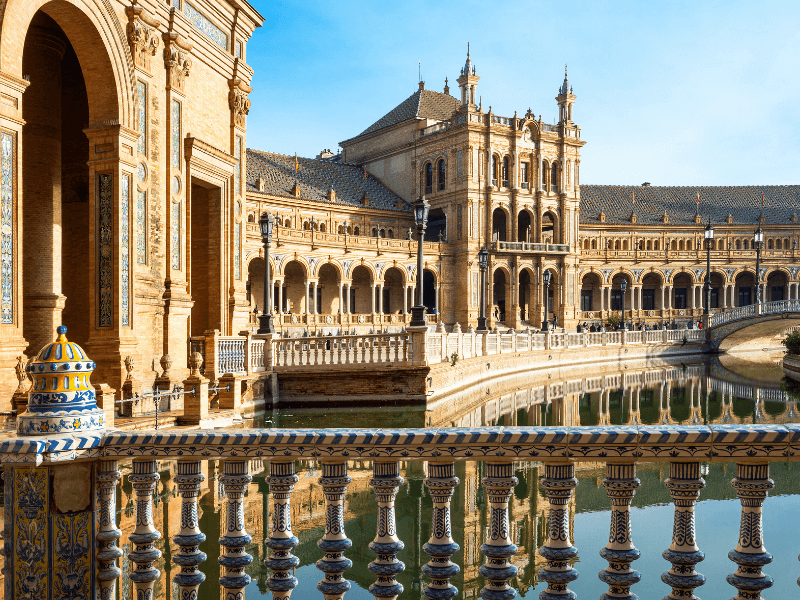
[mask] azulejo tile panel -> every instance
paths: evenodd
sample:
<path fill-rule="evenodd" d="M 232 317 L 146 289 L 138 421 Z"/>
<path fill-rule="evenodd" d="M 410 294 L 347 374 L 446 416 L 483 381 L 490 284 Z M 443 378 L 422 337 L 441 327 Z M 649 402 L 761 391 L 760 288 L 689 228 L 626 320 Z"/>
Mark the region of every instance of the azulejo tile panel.
<path fill-rule="evenodd" d="M 93 545 L 94 518 L 91 511 L 72 514 L 52 514 L 50 531 L 52 538 L 50 543 L 52 572 L 53 598 L 68 598 L 76 600 L 88 600 L 94 587 Z"/>
<path fill-rule="evenodd" d="M 130 326 L 131 318 L 130 293 L 130 196 L 132 175 L 123 173 L 121 181 L 120 239 L 120 264 L 121 286 L 121 297 L 120 302 L 121 324 L 124 328 Z"/>
<path fill-rule="evenodd" d="M 228 46 L 228 36 L 220 29 L 188 2 L 184 2 L 184 14 L 191 20 L 193 24 L 212 40 L 217 45 L 226 50 Z"/>
<path fill-rule="evenodd" d="M 182 130 L 181 117 L 182 109 L 180 101 L 172 99 L 171 116 L 171 165 L 173 168 L 180 169 L 181 145 L 181 128 Z"/>
<path fill-rule="evenodd" d="M 14 137 L 9 133 L 3 132 L 0 136 L 0 324 L 13 324 L 13 293 L 14 277 L 13 262 L 14 257 L 13 236 L 14 162 Z"/>
<path fill-rule="evenodd" d="M 108 173 L 98 175 L 99 192 L 98 196 L 99 228 L 98 258 L 99 262 L 98 276 L 99 280 L 99 327 L 110 327 L 113 323 L 113 289 L 112 285 L 113 275 L 113 237 L 112 233 L 113 199 L 113 175 Z"/>
<path fill-rule="evenodd" d="M 146 223 L 147 217 L 147 191 L 137 191 L 136 220 L 136 242 L 137 264 L 147 264 L 147 227 Z"/>
<path fill-rule="evenodd" d="M 18 510 L 14 511 L 13 540 L 13 577 L 14 595 L 18 598 L 50 598 L 48 571 L 47 541 L 48 537 L 48 521 L 47 516 L 49 501 L 48 468 L 27 468 L 13 468 L 13 496 L 12 503 Z"/>
<path fill-rule="evenodd" d="M 181 266 L 181 204 L 178 202 L 172 202 L 170 221 L 171 231 L 170 241 L 171 249 L 171 268 L 175 270 L 180 270 Z"/>

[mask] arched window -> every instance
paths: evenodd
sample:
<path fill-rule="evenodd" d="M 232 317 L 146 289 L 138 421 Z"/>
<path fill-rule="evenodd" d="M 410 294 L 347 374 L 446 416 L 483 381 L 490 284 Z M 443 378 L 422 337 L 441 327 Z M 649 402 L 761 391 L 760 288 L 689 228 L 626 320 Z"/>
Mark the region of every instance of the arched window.
<path fill-rule="evenodd" d="M 248 216 L 248 223 L 254 223 L 255 221 L 255 217 L 253 213 L 249 213 Z"/>
<path fill-rule="evenodd" d="M 771 238 L 769 238 L 767 244 L 767 249 L 772 250 L 773 248 L 773 239 Z"/>
<path fill-rule="evenodd" d="M 744 240 L 743 243 L 743 249 L 745 250 L 749 250 L 749 240 Z"/>
<path fill-rule="evenodd" d="M 509 162 L 508 157 L 504 157 L 502 164 L 502 182 L 503 187 L 509 187 Z"/>
<path fill-rule="evenodd" d="M 492 156 L 492 185 L 497 185 L 498 175 L 498 163 L 497 156 Z"/>
<path fill-rule="evenodd" d="M 359 236 L 360 234 L 360 230 L 357 226 L 353 228 L 352 233 L 355 236 Z"/>
<path fill-rule="evenodd" d="M 433 182 L 433 166 L 430 162 L 425 165 L 425 191 L 424 193 L 428 194 L 432 192 Z"/>
<path fill-rule="evenodd" d="M 659 241 L 657 240 L 656 239 L 653 243 L 653 250 L 658 251 L 659 249 Z"/>
<path fill-rule="evenodd" d="M 559 175 L 558 170 L 558 162 L 554 161 L 552 165 L 551 172 L 551 188 L 553 192 L 558 192 Z"/>
<path fill-rule="evenodd" d="M 378 237 L 378 232 L 377 228 L 373 228 L 372 231 L 372 237 Z"/>
<path fill-rule="evenodd" d="M 597 248 L 597 241 L 596 239 L 592 239 L 591 245 L 591 249 L 594 250 L 598 249 Z"/>
<path fill-rule="evenodd" d="M 388 238 L 390 239 L 394 239 L 394 233 L 393 229 L 389 229 L 388 232 Z"/>
<path fill-rule="evenodd" d="M 338 234 L 342 235 L 344 233 L 344 229 L 343 225 L 339 225 L 337 229 Z"/>
<path fill-rule="evenodd" d="M 446 168 L 444 159 L 440 159 L 437 164 L 437 190 L 444 190 L 446 181 Z"/>
<path fill-rule="evenodd" d="M 326 224 L 324 223 L 320 223 L 319 227 L 319 231 L 323 233 L 327 232 L 326 231 Z"/>
<path fill-rule="evenodd" d="M 306 230 L 310 230 L 311 227 L 309 222 L 307 221 L 306 220 L 303 224 L 303 229 Z"/>
<path fill-rule="evenodd" d="M 541 183 L 544 190 L 548 190 L 549 178 L 549 167 L 547 162 L 543 160 L 542 163 L 541 173 L 542 179 Z"/>
<path fill-rule="evenodd" d="M 622 247 L 623 250 L 628 250 L 628 240 L 623 240 Z"/>
<path fill-rule="evenodd" d="M 386 231 L 385 229 L 381 229 L 380 232 L 380 236 L 381 238 L 385 238 L 386 236 Z"/>
<path fill-rule="evenodd" d="M 291 226 L 291 220 L 287 218 L 284 224 L 285 229 L 286 228 L 290 228 Z"/>

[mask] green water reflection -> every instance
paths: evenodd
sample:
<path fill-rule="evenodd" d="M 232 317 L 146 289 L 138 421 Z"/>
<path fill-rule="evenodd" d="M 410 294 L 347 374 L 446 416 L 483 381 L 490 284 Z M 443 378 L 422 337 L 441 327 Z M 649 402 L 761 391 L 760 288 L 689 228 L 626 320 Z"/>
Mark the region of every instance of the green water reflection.
<path fill-rule="evenodd" d="M 483 402 L 482 412 L 469 408 L 470 419 L 481 413 L 487 424 L 500 426 L 557 425 L 565 421 L 575 425 L 646 423 L 766 423 L 797 422 L 795 399 L 776 386 L 741 378 L 715 363 L 688 366 L 634 365 L 602 376 L 622 376 L 620 386 L 564 396 L 550 394 L 544 403 L 527 404 L 518 397 L 537 398 L 539 381 L 532 381 L 529 390 L 517 390 L 514 402 L 499 394 Z M 733 464 L 703 465 L 706 486 L 697 509 L 698 543 L 708 558 L 697 569 L 707 577 L 707 584 L 696 592 L 703 598 L 730 598 L 735 592 L 724 580 L 736 567 L 726 556 L 737 542 L 740 505 L 729 482 L 735 473 Z M 641 464 L 637 472 L 642 484 L 634 499 L 632 513 L 633 539 L 643 556 L 634 565 L 644 577 L 632 590 L 644 598 L 660 598 L 670 591 L 659 579 L 669 566 L 660 553 L 671 544 L 672 502 L 664 485 L 668 464 Z M 775 586 L 765 595 L 771 598 L 797 597 L 799 538 L 793 528 L 800 505 L 800 464 L 773 462 L 770 474 L 777 484 L 764 505 L 764 543 L 775 559 L 764 571 L 776 578 Z M 596 574 L 607 565 L 597 554 L 608 540 L 609 502 L 601 482 L 605 467 L 600 463 L 578 465 L 579 485 L 570 508 L 575 544 L 581 553 L 575 565 L 581 576 L 571 587 L 582 598 L 598 597 L 607 590 Z M 520 481 L 510 501 L 511 538 L 520 548 L 513 562 L 521 569 L 512 584 L 522 597 L 537 597 L 544 587 L 535 574 L 545 562 L 535 553 L 546 537 L 546 501 L 537 483 L 544 471 L 540 463 L 522 462 L 515 469 Z M 456 463 L 456 474 L 461 481 L 452 503 L 453 535 L 461 549 L 454 558 L 462 573 L 453 580 L 463 598 L 478 598 L 483 582 L 477 571 L 483 560 L 479 550 L 488 523 L 486 498 L 479 482 L 484 473 L 483 463 Z M 399 556 L 407 568 L 398 579 L 406 589 L 401 598 L 423 598 L 421 568 L 428 558 L 421 550 L 430 535 L 431 497 L 423 484 L 425 464 L 406 463 L 401 471 L 405 480 L 397 497 L 397 531 L 406 546 Z M 316 585 L 323 575 L 313 565 L 322 555 L 315 542 L 323 535 L 325 506 L 314 463 L 297 461 L 299 481 L 292 499 L 293 528 L 301 543 L 294 551 L 302 563 L 296 574 L 300 582 L 291 598 L 320 600 Z M 376 507 L 369 481 L 372 466 L 364 460 L 350 463 L 351 485 L 347 495 L 346 530 L 354 545 L 347 553 L 354 567 L 345 574 L 353 586 L 345 598 L 371 600 L 367 587 L 376 580 L 366 567 L 375 556 L 367 548 L 376 531 Z M 339 410 L 294 410 L 268 412 L 263 427 L 392 427 L 413 426 L 431 416 L 423 411 Z M 246 528 L 255 540 L 247 550 L 254 558 L 247 598 L 267 598 L 264 538 L 270 501 L 266 462 L 251 461 L 252 480 L 246 499 Z M 209 557 L 201 568 L 208 578 L 201 588 L 200 599 L 220 599 L 218 564 L 222 498 L 218 479 L 219 465 L 211 460 L 200 499 L 200 526 L 209 539 L 200 547 Z M 156 526 L 168 540 L 178 532 L 180 500 L 171 481 L 175 462 L 163 461 L 155 509 Z M 162 539 L 158 545 L 164 555 L 158 566 L 162 573 L 155 598 L 177 598 L 177 588 L 170 582 L 177 570 L 169 561 L 178 548 Z M 125 476 L 119 501 L 122 542 L 133 527 L 132 489 L 126 478 L 131 465 L 122 465 Z M 625 385 L 631 374 L 659 368 L 665 376 L 642 385 Z M 119 598 L 133 598 L 129 585 L 118 586 Z M 441 421 L 462 422 L 464 415 L 448 414 Z M 561 381 L 550 377 L 543 385 L 550 386 Z M 573 380 L 568 372 L 562 381 Z"/>

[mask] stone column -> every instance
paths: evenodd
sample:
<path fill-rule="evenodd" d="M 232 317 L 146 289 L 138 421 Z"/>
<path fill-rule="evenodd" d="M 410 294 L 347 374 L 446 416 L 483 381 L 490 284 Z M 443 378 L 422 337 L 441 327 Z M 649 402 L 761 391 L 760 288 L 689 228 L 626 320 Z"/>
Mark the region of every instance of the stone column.
<path fill-rule="evenodd" d="M 173 537 L 173 542 L 181 549 L 173 557 L 173 562 L 180 567 L 180 572 L 174 577 L 174 581 L 179 587 L 179 598 L 197 598 L 199 586 L 205 579 L 205 575 L 198 568 L 200 564 L 206 560 L 207 555 L 199 550 L 199 545 L 206 540 L 206 535 L 200 531 L 198 520 L 198 501 L 201 485 L 206 478 L 202 471 L 202 461 L 191 459 L 179 459 L 177 465 L 177 474 L 173 479 L 177 486 L 181 497 L 181 521 L 179 534 Z"/>
<path fill-rule="evenodd" d="M 369 481 L 374 490 L 378 506 L 378 519 L 375 539 L 368 546 L 378 557 L 368 565 L 369 571 L 377 576 L 377 581 L 369 586 L 369 590 L 378 600 L 395 600 L 405 589 L 395 578 L 406 569 L 404 563 L 398 560 L 396 555 L 404 549 L 404 543 L 397 537 L 395 525 L 395 498 L 404 479 L 400 476 L 400 462 L 383 463 L 373 462 L 373 478 Z"/>
<path fill-rule="evenodd" d="M 382 281 L 379 285 L 378 300 L 379 314 L 383 315 L 385 310 L 384 301 L 384 284 Z"/>
<path fill-rule="evenodd" d="M 345 314 L 343 303 L 343 290 L 344 284 L 340 281 L 338 285 L 338 290 L 339 310 L 339 314 Z"/>
<path fill-rule="evenodd" d="M 376 295 L 376 284 L 372 282 L 371 287 L 371 313 L 374 315 L 376 312 L 376 303 L 375 299 Z"/>
<path fill-rule="evenodd" d="M 161 551 L 155 548 L 154 544 L 162 535 L 154 527 L 152 508 L 152 494 L 160 478 L 158 472 L 156 459 L 133 459 L 133 472 L 128 478 L 133 487 L 136 497 L 136 512 L 134 532 L 129 535 L 129 540 L 133 544 L 133 548 L 128 555 L 129 560 L 134 564 L 129 576 L 134 585 L 136 597 L 146 599 L 152 598 L 154 583 L 161 577 L 161 572 L 152 565 L 162 556 Z"/>
<path fill-rule="evenodd" d="M 225 517 L 223 535 L 219 539 L 222 551 L 218 561 L 223 570 L 219 583 L 225 590 L 225 598 L 244 598 L 245 587 L 251 582 L 251 577 L 245 573 L 245 568 L 252 563 L 253 557 L 246 551 L 246 547 L 253 539 L 245 530 L 244 513 L 244 493 L 252 478 L 249 474 L 249 459 L 224 459 L 223 464 L 223 473 L 220 478 L 226 497 Z"/>
<path fill-rule="evenodd" d="M 97 484 L 100 494 L 100 504 L 99 527 L 96 535 L 98 544 L 97 551 L 98 570 L 97 575 L 102 598 L 114 598 L 117 579 L 121 576 L 121 570 L 117 563 L 117 559 L 123 556 L 123 551 L 117 547 L 117 541 L 123 534 L 116 524 L 116 494 L 117 484 L 121 477 L 117 460 L 102 460 L 98 462 L 97 479 Z M 6 473 L 12 472 L 8 469 Z"/>
<path fill-rule="evenodd" d="M 305 311 L 304 311 L 306 315 L 311 314 L 311 311 L 309 305 L 310 301 L 310 281 L 306 279 L 305 284 Z"/>
<path fill-rule="evenodd" d="M 408 299 L 408 285 L 404 284 L 403 291 L 403 311 L 404 315 L 408 313 L 408 305 L 407 307 Z"/>
<path fill-rule="evenodd" d="M 442 464 L 433 463 L 429 464 L 429 476 L 424 482 L 430 491 L 433 503 L 431 538 L 422 548 L 432 559 L 422 567 L 422 573 L 431 579 L 431 584 L 426 584 L 424 593 L 427 598 L 435 598 L 439 600 L 447 600 L 458 595 L 458 590 L 449 582 L 450 578 L 456 576 L 460 571 L 459 567 L 451 561 L 451 556 L 460 550 L 451 535 L 450 503 L 459 480 L 455 475 L 455 464 L 451 462 Z"/>
<path fill-rule="evenodd" d="M 570 499 L 578 482 L 574 475 L 574 464 L 545 464 L 545 474 L 540 483 L 545 489 L 549 505 L 548 538 L 538 552 L 547 561 L 547 565 L 538 571 L 539 579 L 546 582 L 548 587 L 542 594 L 547 594 L 546 598 L 574 598 L 574 593 L 566 586 L 578 577 L 578 573 L 568 562 L 577 556 L 578 552 L 571 542 L 568 507 Z"/>
<path fill-rule="evenodd" d="M 347 462 L 330 463 L 322 463 L 322 474 L 319 481 L 326 499 L 326 514 L 325 531 L 322 539 L 317 542 L 318 547 L 325 553 L 324 557 L 316 562 L 316 567 L 324 573 L 324 579 L 317 584 L 317 589 L 321 592 L 326 600 L 343 600 L 345 593 L 351 588 L 351 584 L 343 576 L 344 572 L 352 567 L 352 561 L 344 557 L 344 552 L 352 546 L 352 541 L 346 536 L 344 526 L 344 503 L 347 486 L 352 480 L 347 473 Z"/>
<path fill-rule="evenodd" d="M 274 600 L 288 600 L 292 591 L 299 583 L 292 573 L 300 564 L 300 559 L 292 554 L 292 549 L 299 544 L 298 538 L 293 535 L 291 524 L 291 493 L 299 479 L 295 473 L 294 462 L 278 462 L 272 461 L 270 465 L 270 476 L 267 480 L 273 500 L 273 521 L 271 534 L 264 544 L 273 551 L 264 561 L 264 565 L 272 571 L 271 577 L 266 580 L 266 586 L 271 590 Z"/>
<path fill-rule="evenodd" d="M 635 491 L 642 484 L 636 476 L 636 464 L 616 464 L 606 463 L 606 478 L 602 481 L 612 505 L 609 542 L 600 552 L 601 557 L 609 562 L 609 566 L 599 573 L 599 578 L 610 587 L 604 598 L 618 600 L 633 600 L 638 597 L 630 592 L 630 587 L 641 580 L 641 574 L 631 568 L 631 563 L 639 558 L 641 553 L 633 544 L 631 538 L 630 507 Z"/>
<path fill-rule="evenodd" d="M 490 505 L 490 521 L 487 539 L 480 549 L 486 557 L 486 563 L 479 568 L 479 573 L 487 581 L 480 594 L 484 598 L 495 600 L 512 600 L 516 594 L 507 581 L 517 576 L 518 569 L 508 560 L 517 553 L 518 547 L 510 540 L 508 505 L 511 494 L 519 479 L 513 476 L 513 463 L 486 463 L 486 476 L 481 480 L 487 492 Z"/>

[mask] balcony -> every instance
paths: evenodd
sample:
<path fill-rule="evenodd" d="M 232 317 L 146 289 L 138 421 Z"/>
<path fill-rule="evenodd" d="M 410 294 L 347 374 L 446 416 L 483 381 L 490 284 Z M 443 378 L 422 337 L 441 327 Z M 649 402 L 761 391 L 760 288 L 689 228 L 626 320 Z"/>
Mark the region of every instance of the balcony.
<path fill-rule="evenodd" d="M 491 250 L 496 252 L 531 253 L 566 254 L 570 253 L 571 249 L 569 244 L 557 244 L 537 243 L 519 242 L 497 241 L 492 243 Z"/>

